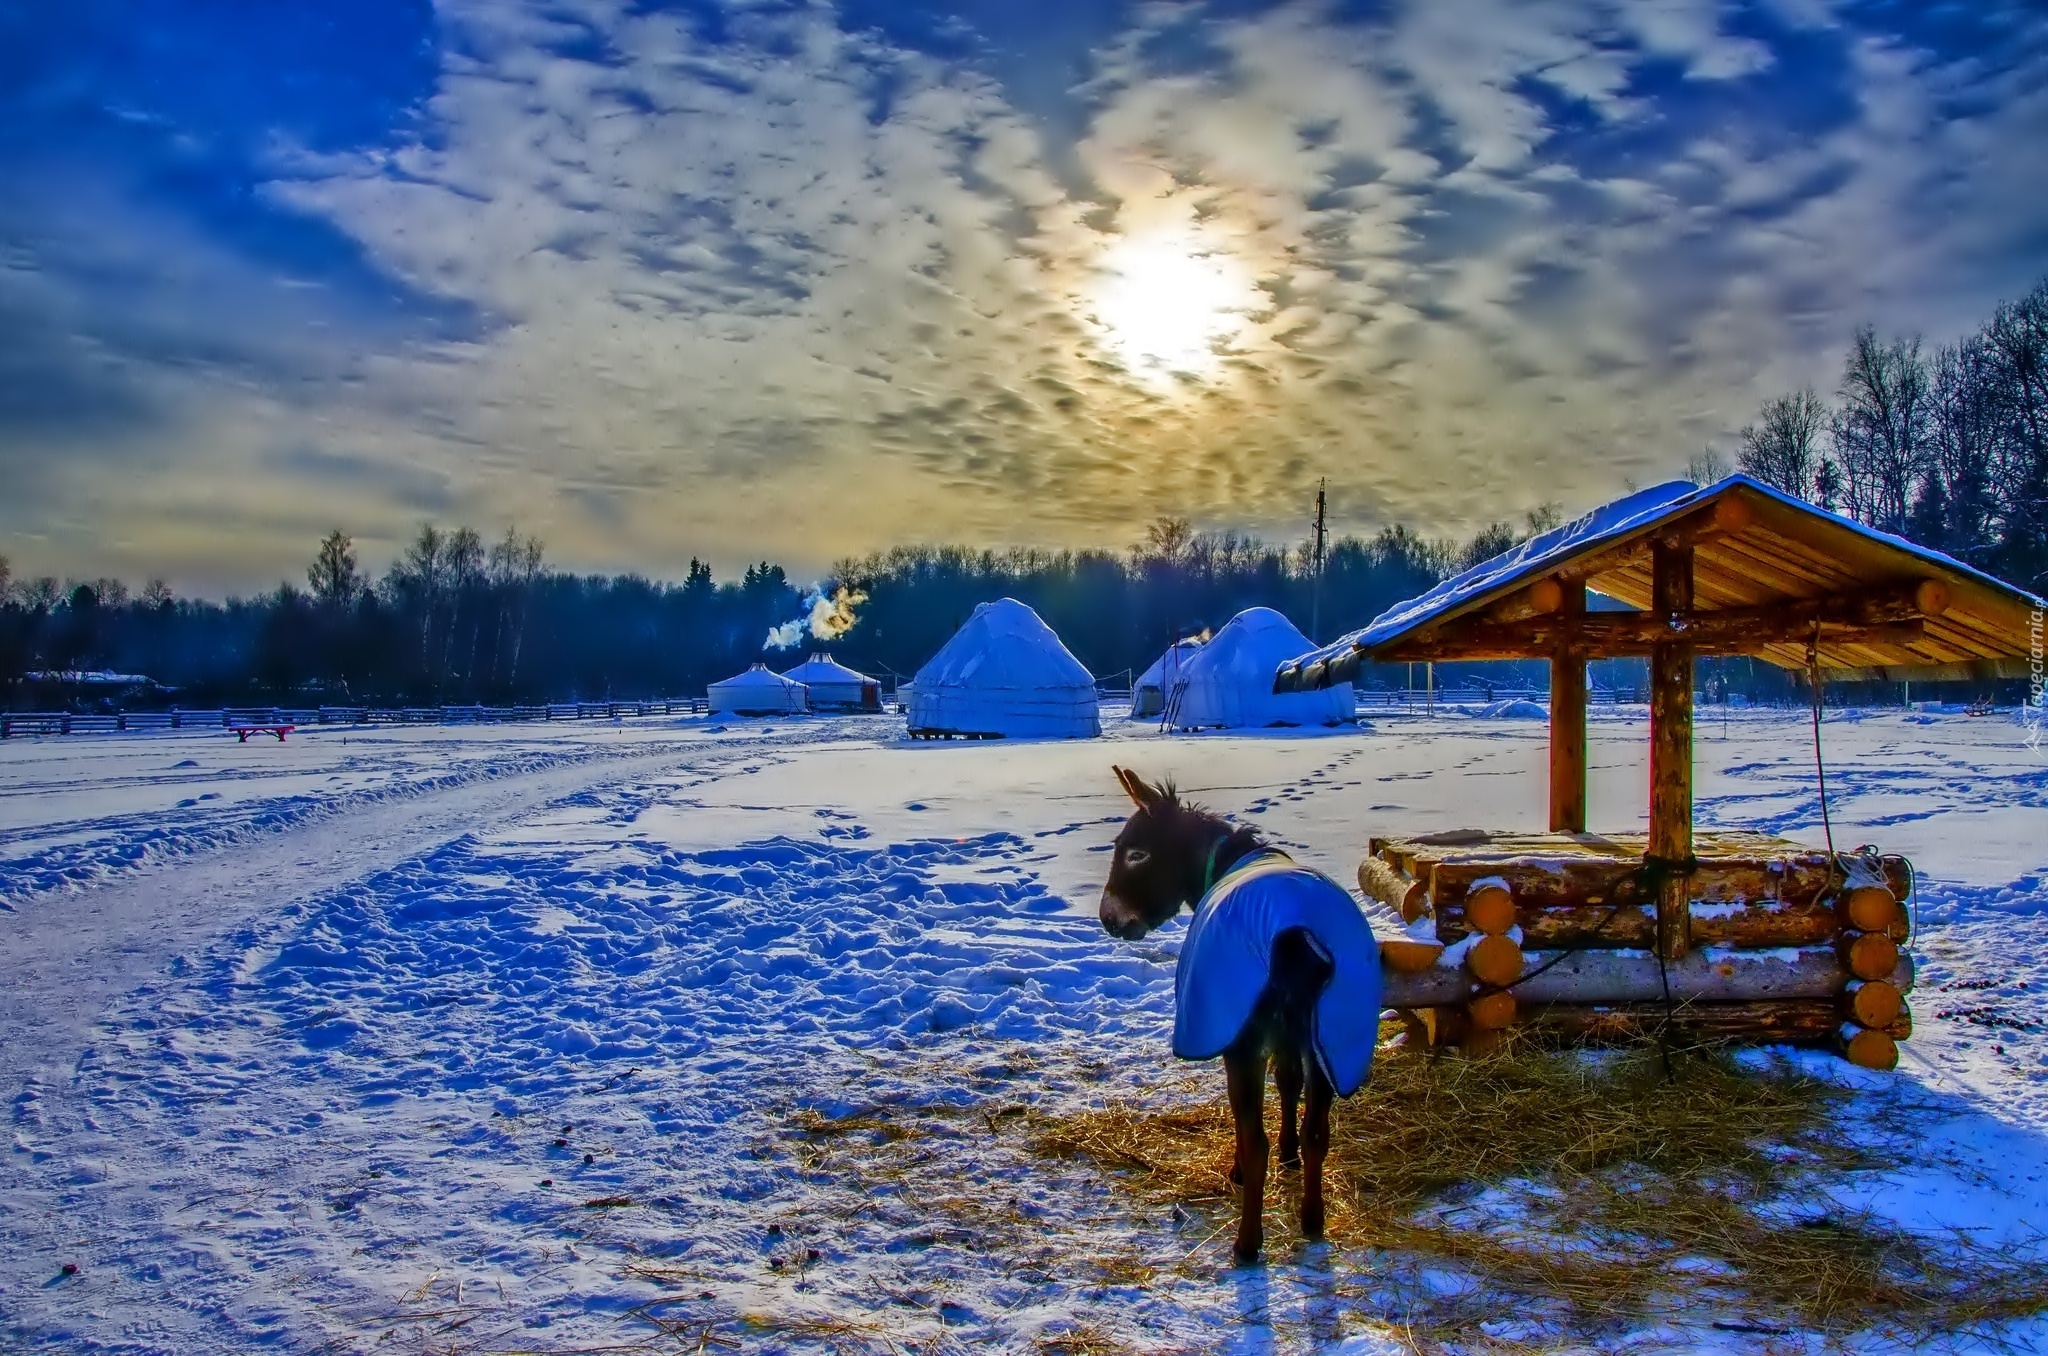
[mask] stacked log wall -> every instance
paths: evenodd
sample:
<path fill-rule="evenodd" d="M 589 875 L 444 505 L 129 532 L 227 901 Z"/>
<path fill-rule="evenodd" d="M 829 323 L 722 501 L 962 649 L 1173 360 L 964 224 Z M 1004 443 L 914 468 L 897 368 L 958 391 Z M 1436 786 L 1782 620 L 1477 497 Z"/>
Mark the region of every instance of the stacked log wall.
<path fill-rule="evenodd" d="M 1596 1043 L 1654 1031 L 1691 1040 L 1830 1044 L 1859 1065 L 1890 1069 L 1912 1020 L 1902 995 L 1912 987 L 1912 966 L 1899 951 L 1909 932 L 1910 867 L 1900 858 L 1851 865 L 1849 880 L 1827 854 L 1750 834 L 1703 835 L 1705 856 L 1686 880 L 1683 953 L 1658 964 L 1659 918 L 1643 874 L 1639 840 L 1469 834 L 1429 840 L 1374 840 L 1359 873 L 1362 890 L 1407 921 L 1426 916 L 1437 940 L 1459 961 L 1389 974 L 1388 1005 L 1444 1013 L 1427 1024 L 1434 1040 L 1451 1033 L 1468 1048 L 1484 1048 L 1510 1024 L 1547 1039 Z"/>

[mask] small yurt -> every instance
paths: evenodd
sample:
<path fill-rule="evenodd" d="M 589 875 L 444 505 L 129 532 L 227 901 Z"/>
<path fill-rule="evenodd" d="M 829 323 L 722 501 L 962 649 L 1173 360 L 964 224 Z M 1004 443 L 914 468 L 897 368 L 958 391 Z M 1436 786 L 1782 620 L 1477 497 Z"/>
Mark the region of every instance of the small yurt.
<path fill-rule="evenodd" d="M 863 711 L 876 712 L 881 710 L 880 685 L 877 680 L 839 663 L 828 654 L 813 654 L 806 662 L 784 672 L 783 677 L 804 685 L 811 710 L 843 712 Z"/>
<path fill-rule="evenodd" d="M 1177 693 L 1169 690 L 1166 717 L 1177 728 L 1300 726 L 1329 725 L 1356 718 L 1356 693 L 1348 683 L 1312 692 L 1276 694 L 1272 691 L 1277 668 L 1314 646 L 1284 615 L 1270 608 L 1255 607 L 1239 613 L 1185 663 Z"/>
<path fill-rule="evenodd" d="M 765 664 L 757 663 L 739 675 L 708 685 L 709 710 L 715 714 L 748 715 L 775 715 L 805 712 L 808 708 L 806 689 L 803 684 L 772 672 Z"/>
<path fill-rule="evenodd" d="M 1100 734 L 1099 703 L 1092 676 L 1034 611 L 1016 600 L 1005 598 L 979 605 L 966 623 L 913 678 L 907 707 L 909 732 L 913 737 L 1093 737 Z"/>
<path fill-rule="evenodd" d="M 1191 637 L 1174 643 L 1146 670 L 1134 681 L 1131 714 L 1132 719 L 1157 718 L 1164 712 L 1168 695 L 1182 677 L 1187 662 L 1205 642 L 1203 638 Z"/>

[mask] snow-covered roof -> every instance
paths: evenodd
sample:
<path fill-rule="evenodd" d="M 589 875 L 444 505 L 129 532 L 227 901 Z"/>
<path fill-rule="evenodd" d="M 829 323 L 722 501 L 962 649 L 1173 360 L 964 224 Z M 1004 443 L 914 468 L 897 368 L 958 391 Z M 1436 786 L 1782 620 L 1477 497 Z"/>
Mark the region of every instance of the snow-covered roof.
<path fill-rule="evenodd" d="M 1324 725 L 1355 717 L 1355 697 L 1347 684 L 1325 690 L 1274 693 L 1271 677 L 1277 664 L 1309 644 L 1306 637 L 1284 615 L 1269 607 L 1253 607 L 1238 613 L 1209 642 L 1186 660 L 1180 677 L 1168 697 L 1166 714 L 1173 724 L 1183 728 L 1230 727 L 1260 728 L 1277 725 Z"/>
<path fill-rule="evenodd" d="M 908 724 L 911 734 L 953 733 L 1010 737 L 1091 737 L 1100 733 L 1099 703 L 1092 676 L 1034 611 L 1016 600 L 1005 598 L 979 605 L 966 623 L 916 675 L 908 688 Z"/>
<path fill-rule="evenodd" d="M 1820 598 L 1919 577 L 1938 577 L 1950 586 L 1953 600 L 1947 610 L 1926 622 L 1924 637 L 1909 641 L 1821 643 L 1819 662 L 1838 676 L 1967 677 L 2005 671 L 2027 657 L 2027 616 L 2042 600 L 1944 554 L 1855 522 L 1738 474 L 1703 488 L 1676 480 L 1619 499 L 1472 568 L 1383 613 L 1364 628 L 1280 666 L 1275 681 L 1281 691 L 1348 681 L 1358 664 L 1419 632 L 1491 605 L 1537 579 L 1586 565 L 1583 581 L 1591 589 L 1640 609 L 1651 602 L 1651 572 L 1647 552 L 1622 552 L 1678 519 L 1732 498 L 1741 502 L 1741 526 L 1705 537 L 1694 551 L 1696 607 L 1702 610 L 1756 606 L 1783 600 Z M 1785 668 L 1804 668 L 1805 646 L 1781 643 L 1759 646 L 1758 655 Z"/>
<path fill-rule="evenodd" d="M 980 604 L 965 624 L 914 676 L 913 683 L 921 693 L 945 686 L 1024 689 L 1093 686 L 1093 677 L 1045 622 L 1028 606 L 1008 597 Z"/>
<path fill-rule="evenodd" d="M 801 690 L 804 686 L 801 682 L 773 672 L 763 664 L 757 662 L 743 672 L 732 677 L 710 684 L 709 689 L 721 691 L 745 689 L 774 690 Z"/>
<path fill-rule="evenodd" d="M 867 684 L 877 681 L 836 661 L 830 654 L 814 654 L 804 662 L 784 672 L 783 677 L 806 685 L 829 684 Z"/>

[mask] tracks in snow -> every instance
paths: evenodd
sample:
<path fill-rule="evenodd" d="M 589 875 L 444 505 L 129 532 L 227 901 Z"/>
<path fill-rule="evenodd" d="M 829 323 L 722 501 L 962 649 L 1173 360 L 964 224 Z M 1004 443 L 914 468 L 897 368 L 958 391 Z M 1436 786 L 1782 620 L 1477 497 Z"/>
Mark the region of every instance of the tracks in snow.
<path fill-rule="evenodd" d="M 97 888 L 47 893 L 24 902 L 0 927 L 9 980 L 0 990 L 0 1080 L 11 1093 L 27 1081 L 58 1082 L 87 1040 L 92 1024 L 108 1004 L 234 928 L 306 895 L 376 872 L 458 837 L 516 819 L 571 794 L 685 764 L 699 765 L 761 755 L 763 740 L 714 744 L 674 744 L 467 782 L 439 791 L 372 803 L 197 856 L 176 859 Z"/>

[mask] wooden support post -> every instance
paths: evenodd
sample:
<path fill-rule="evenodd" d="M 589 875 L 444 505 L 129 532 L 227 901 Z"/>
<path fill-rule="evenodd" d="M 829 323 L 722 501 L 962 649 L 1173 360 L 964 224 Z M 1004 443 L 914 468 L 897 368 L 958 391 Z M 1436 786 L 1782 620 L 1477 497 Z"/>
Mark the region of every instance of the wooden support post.
<path fill-rule="evenodd" d="M 1651 702 L 1650 797 L 1647 854 L 1667 867 L 1659 879 L 1657 907 L 1659 952 L 1669 961 L 1688 953 L 1689 881 L 1685 867 L 1692 855 L 1693 783 L 1692 680 L 1693 648 L 1681 641 L 1655 646 L 1650 659 Z M 1693 552 L 1690 546 L 1658 542 L 1653 551 L 1652 612 L 1660 614 L 1689 613 L 1693 604 Z"/>
<path fill-rule="evenodd" d="M 1549 828 L 1554 832 L 1584 833 L 1587 819 L 1587 666 L 1584 654 L 1568 641 L 1560 643 L 1550 662 Z M 1585 617 L 1585 591 L 1582 582 L 1563 585 L 1558 615 L 1562 631 L 1569 635 L 1573 621 Z"/>

